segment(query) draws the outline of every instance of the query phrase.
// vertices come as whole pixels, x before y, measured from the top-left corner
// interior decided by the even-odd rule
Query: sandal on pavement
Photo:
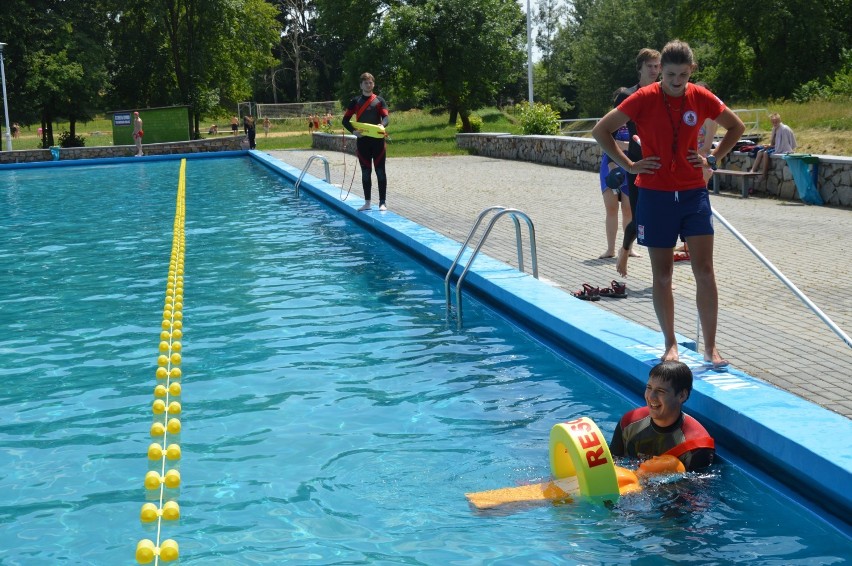
[[[675,262],[684,261],[689,261],[690,257],[689,252],[684,252],[682,253],[675,253],[673,257],[673,261]]]
[[[593,287],[588,283],[584,283],[582,289],[571,294],[575,297],[582,300],[593,301],[600,301],[600,289]]]
[[[613,280],[609,288],[603,288],[599,289],[599,294],[601,297],[616,298],[627,298],[627,291],[626,284]]]

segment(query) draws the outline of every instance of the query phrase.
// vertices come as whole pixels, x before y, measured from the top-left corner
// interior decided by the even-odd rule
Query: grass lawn
[[[768,113],[779,112],[783,121],[793,129],[799,146],[796,151],[807,153],[852,156],[852,119],[848,101],[798,103],[757,101],[745,104],[736,104],[734,108],[766,108],[760,117],[760,130],[768,142],[770,127]],[[389,133],[389,154],[394,157],[463,155],[469,153],[457,147],[455,142],[456,128],[448,123],[448,113],[431,113],[426,110],[410,110],[401,112],[392,112]],[[286,149],[310,149],[311,139],[305,124],[301,121],[275,122],[268,136],[258,126],[257,147],[261,150]],[[495,108],[485,108],[474,113],[483,119],[482,132],[497,132],[521,134],[521,127],[516,118]],[[100,118],[90,122],[77,124],[77,134],[85,137],[87,146],[112,145],[112,128],[109,118]],[[36,149],[40,142],[36,127],[22,127],[21,136],[13,141],[14,149]],[[54,125],[55,137],[67,129],[67,122]],[[343,133],[339,115],[335,116],[334,133]],[[230,135],[230,127],[224,123],[218,135]],[[212,122],[206,119],[202,124],[205,131]]]

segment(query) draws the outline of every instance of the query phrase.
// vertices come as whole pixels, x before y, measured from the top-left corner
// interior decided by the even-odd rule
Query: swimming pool
[[[400,252],[309,198],[296,199],[281,178],[246,159],[201,159],[188,162],[186,275],[180,523],[164,526],[165,536],[180,542],[182,563],[248,564],[419,563],[423,564],[632,563],[687,560],[750,563],[845,563],[849,539],[731,464],[620,502],[612,511],[588,505],[546,506],[506,515],[472,513],[462,494],[548,477],[547,434],[553,423],[589,415],[610,436],[613,420],[633,404],[587,373],[581,363],[564,358],[475,301],[466,302],[464,331],[446,320],[442,280]],[[147,494],[142,487],[163,294],[171,240],[178,161],[147,161],[116,165],[4,171],[4,205],[0,213],[0,322],[11,331],[2,337],[5,418],[0,428],[0,488],[3,494],[0,558],[4,564],[73,563],[109,564],[131,562],[136,541],[152,534],[137,518]]]

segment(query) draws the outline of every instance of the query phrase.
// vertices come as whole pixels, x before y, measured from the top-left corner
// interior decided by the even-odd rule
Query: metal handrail
[[[564,135],[583,134],[591,133],[593,129],[583,130],[578,129],[576,130],[570,130],[567,134],[564,130],[565,124],[570,124],[582,122],[594,122],[595,125],[602,119],[598,117],[596,118],[586,118],[566,119],[562,119],[558,120],[559,126],[560,134]]]
[[[761,262],[783,283],[791,290],[794,295],[798,298],[828,326],[835,334],[841,338],[848,347],[852,348],[852,339],[800,290],[769,260],[762,254],[717,211],[711,207],[712,214],[717,219]],[[700,321],[697,316],[696,328],[697,326],[697,344],[700,338]]]
[[[533,277],[538,278],[537,255],[534,225],[528,215],[520,210],[498,206],[491,206],[481,211],[446,275],[445,280],[445,291],[447,311],[451,311],[450,284],[450,279],[469,243],[487,214],[497,211],[491,219],[477,245],[471,254],[463,270],[456,283],[457,322],[461,327],[462,319],[462,306],[461,291],[463,282],[475,259],[485,242],[497,220],[501,217],[508,214],[512,219],[515,226],[516,243],[518,256],[519,271],[524,272],[524,264],[522,240],[518,215],[525,220],[529,231],[531,267]]]
[[[303,168],[297,181],[294,187],[295,193],[297,197],[300,196],[299,187],[307,171],[314,160],[319,159],[324,163],[325,179],[327,183],[331,183],[330,176],[330,166],[327,158],[318,154],[310,156]]]

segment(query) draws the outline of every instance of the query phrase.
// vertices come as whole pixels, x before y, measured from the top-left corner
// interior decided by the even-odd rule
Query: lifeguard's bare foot
[[[721,356],[716,348],[709,351],[705,351],[704,360],[706,365],[711,366],[715,368],[720,368],[725,367],[729,365],[729,361],[725,359]]]
[[[642,254],[639,252],[631,248],[629,253],[629,257],[642,257]]]
[[[615,252],[611,250],[607,250],[609,251],[606,251],[600,255],[599,254],[599,259],[604,259],[615,258],[616,256]]]
[[[616,271],[623,277],[627,277],[627,264],[629,255],[623,248],[619,248],[616,264]]]
[[[664,353],[661,357],[660,360],[664,362],[667,361],[679,361],[678,345],[676,344],[669,347]]]

